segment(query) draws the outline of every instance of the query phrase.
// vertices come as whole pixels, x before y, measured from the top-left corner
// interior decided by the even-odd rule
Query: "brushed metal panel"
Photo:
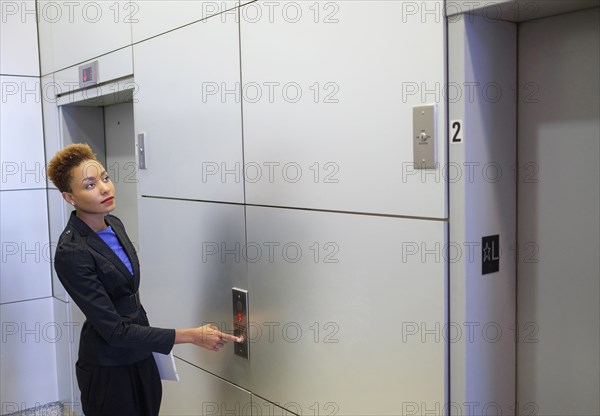
[[[45,175],[44,147],[42,127],[42,117],[41,106],[42,98],[39,79],[27,77],[0,76],[2,95],[0,102],[0,112],[2,119],[0,126],[0,153],[1,169],[0,190],[41,188],[45,187],[46,180]]]
[[[135,148],[136,146],[138,164],[140,169],[147,169],[145,156],[147,148],[146,147],[146,142],[145,138],[146,134],[143,132],[136,134],[137,138]]]
[[[135,247],[139,247],[138,214],[138,194],[137,190],[138,180],[138,166],[136,162],[133,111],[133,106],[130,102],[104,107],[104,119],[106,154],[106,169],[115,187],[116,207],[113,213],[121,219],[127,226],[128,235]]]
[[[247,207],[248,244],[248,267],[252,392],[292,411],[310,415],[316,407],[323,415],[332,411],[342,415],[399,414],[412,411],[413,407],[443,410],[445,397],[445,351],[444,330],[446,315],[444,242],[446,226],[444,222],[253,207]]]
[[[163,394],[160,415],[188,415],[192,416],[205,415],[237,415],[252,416],[252,401],[251,396],[248,392],[233,385],[223,380],[176,357],[176,364],[180,378],[179,382],[163,381]]]
[[[415,106],[413,109],[413,133],[414,155],[414,169],[436,169],[436,153],[437,141],[435,125],[435,105],[425,105],[423,106]]]
[[[241,7],[242,70],[244,102],[244,148],[247,201],[254,204],[379,213],[438,218],[446,218],[445,180],[441,172],[446,159],[445,98],[445,42],[443,2],[380,1],[356,2],[285,2],[278,2],[272,14],[264,2],[252,3]],[[427,103],[437,103],[438,170],[430,171],[414,171],[413,164],[412,107]],[[407,8],[426,4],[431,13],[408,14]],[[221,95],[210,98],[212,102],[221,99]]]
[[[135,79],[139,89],[135,96],[134,108],[136,133],[146,132],[147,161],[148,169],[139,172],[139,190],[142,195],[162,196],[230,202],[243,202],[242,157],[241,102],[224,100],[208,101],[207,96],[211,90],[223,84],[231,86],[234,96],[236,85],[238,92],[240,79],[238,26],[234,20],[223,23],[218,19],[212,18],[134,45]]]
[[[246,288],[246,267],[240,249],[244,244],[244,210],[243,206],[151,198],[140,198],[139,203],[140,241],[140,254],[142,275],[141,294],[143,303],[152,325],[170,328],[190,328],[212,322],[226,332],[233,333],[231,291],[233,287]],[[233,342],[229,344],[218,353],[187,344],[174,346],[174,354],[181,358],[244,387],[248,386],[247,377],[248,361],[234,355]]]
[[[253,415],[291,416],[302,414],[302,410],[298,403],[287,403],[280,405],[254,394],[252,396],[252,403]],[[315,415],[324,414],[328,414],[332,415],[339,414],[334,403],[329,403],[319,407],[318,403],[314,403],[306,414],[311,414]]]
[[[0,410],[2,414],[12,413],[59,400],[57,386],[57,370],[55,344],[66,336],[66,329],[62,322],[56,322],[53,317],[53,298],[46,298],[0,305],[0,313],[2,324],[2,354],[0,354]]]
[[[0,288],[0,303],[12,302],[36,298],[52,296],[51,279],[51,263],[50,256],[51,246],[49,240],[46,189],[38,190],[4,191],[0,192],[0,218],[2,253]]]

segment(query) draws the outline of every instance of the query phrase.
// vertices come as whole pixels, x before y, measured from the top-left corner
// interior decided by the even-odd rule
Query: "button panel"
[[[414,169],[436,169],[436,141],[435,104],[417,106],[413,107],[413,132],[414,164]]]
[[[234,354],[244,358],[249,359],[248,319],[248,291],[233,287],[232,292],[233,318],[234,336],[242,338],[242,342],[234,342]]]

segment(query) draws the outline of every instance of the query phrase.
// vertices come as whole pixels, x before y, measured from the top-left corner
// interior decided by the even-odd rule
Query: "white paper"
[[[153,352],[154,357],[160,374],[161,380],[179,381],[179,377],[175,363],[174,357],[172,351],[167,355],[155,352]]]

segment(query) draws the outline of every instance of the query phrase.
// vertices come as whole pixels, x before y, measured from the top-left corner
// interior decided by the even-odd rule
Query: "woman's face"
[[[77,210],[87,214],[106,214],[115,209],[114,186],[103,166],[98,162],[94,160],[88,160],[73,168],[71,184],[71,192],[67,192],[63,193],[65,200],[75,206]]]

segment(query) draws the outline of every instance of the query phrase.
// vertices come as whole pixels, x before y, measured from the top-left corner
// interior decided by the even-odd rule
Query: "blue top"
[[[133,276],[133,271],[131,263],[127,255],[111,226],[109,226],[105,229],[96,233],[115,253],[126,266]]]

